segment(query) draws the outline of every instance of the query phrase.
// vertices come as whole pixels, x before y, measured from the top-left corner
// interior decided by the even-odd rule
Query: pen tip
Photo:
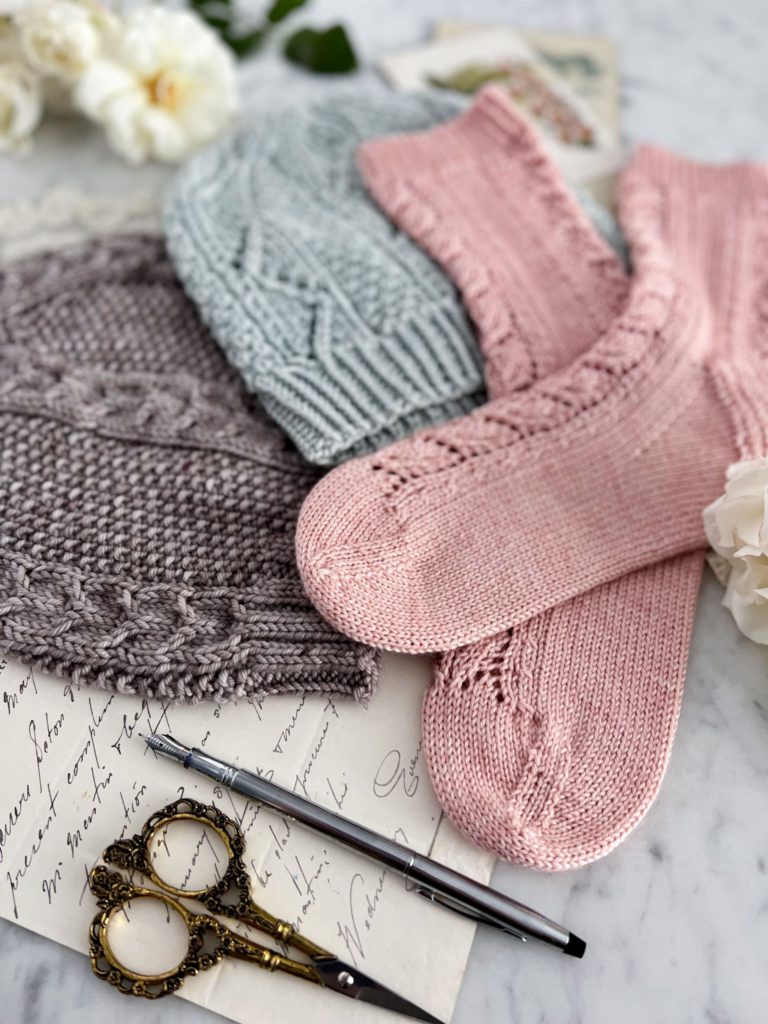
[[[586,950],[586,942],[574,934],[570,932],[568,942],[563,950],[564,953],[577,958],[582,958]]]

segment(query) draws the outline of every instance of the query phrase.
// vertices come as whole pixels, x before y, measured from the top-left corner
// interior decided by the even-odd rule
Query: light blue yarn
[[[261,116],[248,129],[196,157],[179,173],[165,209],[166,243],[182,283],[245,384],[311,462],[328,465],[374,450],[420,429],[469,412],[485,399],[481,358],[469,322],[453,284],[421,248],[395,228],[369,197],[353,157],[363,140],[394,133],[420,131],[457,115],[465,103],[443,93],[410,95],[342,96],[300,108]]]
[[[180,173],[164,212],[168,248],[180,277],[218,341],[251,390],[309,461],[327,465],[373,450],[416,430],[468,412],[483,400],[482,363],[472,330],[453,284],[416,244],[395,229],[368,196],[354,161],[355,150],[366,139],[395,132],[423,130],[456,114],[460,107],[447,96],[346,96],[277,114],[265,114],[247,130],[195,158]]]

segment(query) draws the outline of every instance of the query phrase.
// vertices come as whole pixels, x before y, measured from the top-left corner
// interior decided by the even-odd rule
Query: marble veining
[[[453,1023],[573,1024],[754,1024],[764,1018],[768,997],[768,812],[768,650],[741,638],[720,602],[721,590],[709,573],[703,586],[679,731],[662,793],[641,826],[614,854],[587,868],[550,877],[499,864],[494,877],[497,887],[565,922],[590,942],[582,962],[483,929],[479,930]],[[624,132],[629,143],[646,139],[706,160],[768,158],[765,110],[768,103],[768,66],[765,59],[768,9],[762,0],[694,0],[685,4],[661,0],[516,0],[429,0],[397,5],[387,0],[316,0],[307,19],[317,24],[342,18],[354,33],[362,58],[421,41],[435,17],[462,17],[537,27],[602,33],[615,37],[620,47]],[[127,999],[94,983],[85,958],[5,922],[0,922],[3,1003],[0,1019],[9,1024],[102,1024],[213,1023],[212,1013],[176,1000],[155,1005]],[[0,195],[4,201],[35,196],[54,184],[71,183],[96,192],[161,189],[170,177],[167,168],[130,169],[108,153],[101,139],[85,125],[61,123],[45,126],[33,155],[22,163],[0,160]],[[346,88],[348,82],[307,77],[267,53],[242,70],[248,108]],[[355,87],[385,88],[370,69],[356,78]],[[258,979],[254,980],[254,1021],[258,1016]]]

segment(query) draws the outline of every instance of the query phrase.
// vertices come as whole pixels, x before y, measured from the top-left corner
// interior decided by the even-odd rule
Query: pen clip
[[[482,912],[469,908],[463,903],[443,893],[434,890],[425,885],[417,884],[413,887],[415,892],[434,903],[441,905],[473,921],[494,927],[525,942],[527,938],[524,934],[508,925],[503,925],[493,918],[486,915]]]

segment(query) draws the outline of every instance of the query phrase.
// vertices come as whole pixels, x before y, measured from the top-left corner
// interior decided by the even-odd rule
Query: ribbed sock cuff
[[[490,87],[479,92],[471,108],[452,121],[424,132],[367,142],[358,151],[357,160],[367,184],[380,206],[442,265],[458,284],[475,323],[486,364],[486,379],[492,397],[510,393],[572,360],[590,345],[624,304],[628,282],[620,259],[603,239],[565,183],[533,130],[498,87]]]
[[[478,93],[471,107],[453,120],[425,132],[396,135],[367,142],[358,149],[357,161],[369,184],[382,177],[400,177],[427,172],[457,161],[473,162],[490,149],[526,151],[548,162],[548,158],[540,144],[536,133],[514,109],[498,87],[488,87]]]
[[[687,194],[691,202],[718,198],[724,203],[759,206],[768,204],[768,164],[749,162],[726,164],[703,163],[655,146],[641,145],[635,151],[624,174],[624,180],[629,181],[636,176],[642,176],[645,180],[667,187],[678,189]]]

